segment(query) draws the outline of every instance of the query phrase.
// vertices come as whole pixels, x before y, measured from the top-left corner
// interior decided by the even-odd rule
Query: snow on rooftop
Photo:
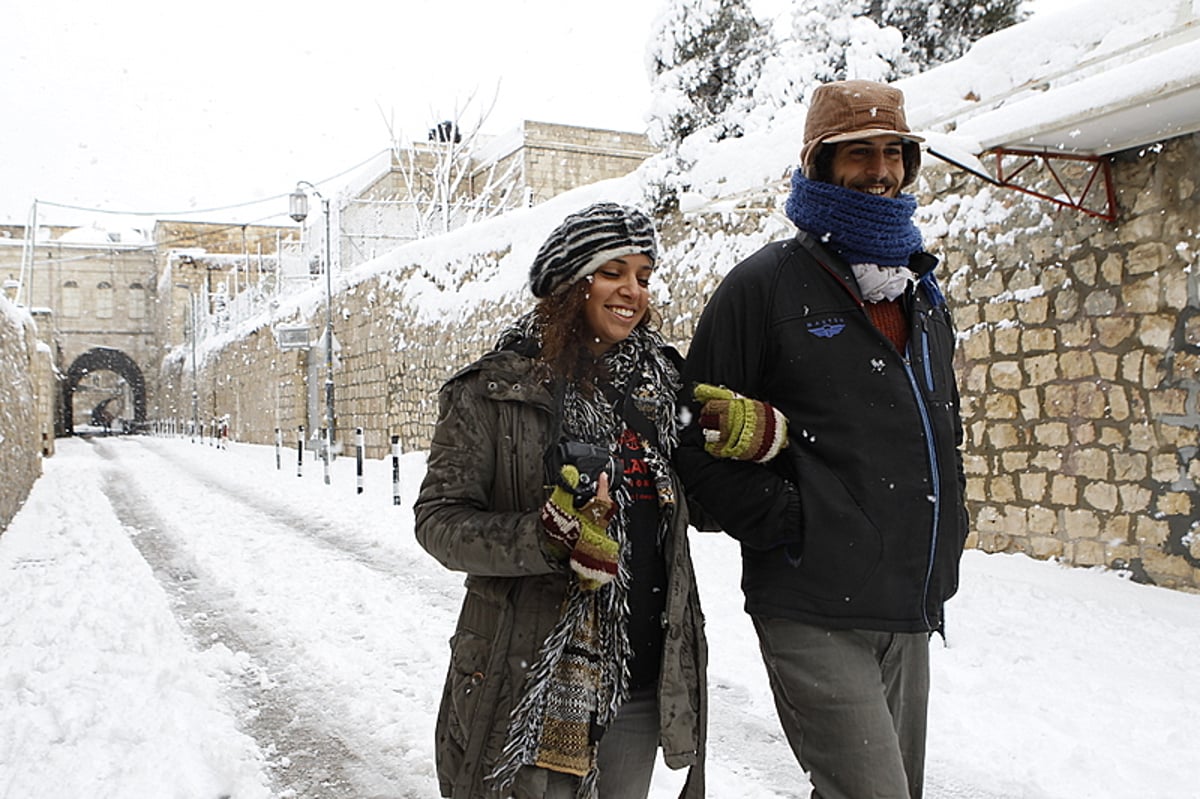
[[[897,83],[905,92],[909,123],[915,128],[948,134],[960,140],[960,147],[978,153],[997,146],[1049,149],[1092,154],[1105,154],[1200,130],[1200,0],[1158,0],[1152,3],[1132,3],[1127,0],[1092,0],[1053,10],[979,40],[962,58]]]

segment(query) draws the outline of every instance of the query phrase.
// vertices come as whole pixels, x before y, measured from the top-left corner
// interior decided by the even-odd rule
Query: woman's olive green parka
[[[485,778],[496,764],[505,741],[511,708],[521,699],[526,672],[536,660],[543,642],[558,620],[571,576],[569,567],[551,554],[538,512],[548,497],[543,456],[554,428],[552,395],[533,375],[533,360],[511,351],[492,352],[452,377],[440,391],[438,421],[430,449],[427,472],[415,505],[416,535],[421,545],[447,568],[466,573],[466,594],[451,645],[451,660],[436,726],[436,760],[442,797],[480,799],[498,796]],[[704,795],[707,648],[687,537],[687,512],[677,505],[664,554],[669,574],[663,658],[659,681],[660,741],[664,760],[670,768],[692,768],[681,797],[699,799]],[[676,478],[676,497],[685,496]]]

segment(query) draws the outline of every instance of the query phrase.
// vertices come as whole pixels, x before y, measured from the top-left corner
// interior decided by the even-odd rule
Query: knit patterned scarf
[[[594,592],[583,591],[576,580],[571,581],[559,621],[547,637],[526,679],[525,692],[512,712],[506,742],[497,766],[488,777],[506,797],[521,767],[534,766],[580,776],[577,799],[596,799],[596,747],[600,730],[609,725],[628,695],[628,664],[632,656],[627,631],[629,581],[627,511],[632,500],[624,483],[615,493],[616,513],[607,531],[621,546],[616,579]],[[641,326],[603,355],[615,389],[652,423],[658,435],[658,447],[642,439],[647,463],[659,488],[659,541],[663,540],[669,528],[672,503],[669,458],[677,440],[675,397],[681,380],[673,364],[662,352],[663,340],[656,333]],[[584,391],[572,383],[565,386],[561,424],[564,432],[571,439],[609,446],[613,452],[628,426],[601,390]],[[526,315],[500,337],[500,346],[537,338],[533,317]]]
[[[808,232],[837,253],[849,264],[867,263],[885,267],[908,266],[910,255],[922,249],[922,238],[919,230],[912,221],[917,205],[914,195],[902,194],[895,198],[875,196],[826,182],[806,179],[799,169],[793,173],[791,192],[785,206],[786,215],[799,228]]]

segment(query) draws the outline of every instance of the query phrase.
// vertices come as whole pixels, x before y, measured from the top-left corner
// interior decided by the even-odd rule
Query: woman
[[[540,302],[502,335],[496,349],[452,377],[441,390],[439,419],[431,445],[426,478],[415,506],[417,539],[443,566],[467,573],[466,595],[451,646],[451,663],[437,723],[437,764],[442,796],[457,799],[576,799],[635,799],[647,796],[658,747],[668,767],[691,767],[682,797],[704,796],[706,644],[686,534],[688,521],[680,485],[668,461],[676,442],[677,356],[652,327],[649,288],[657,254],[653,225],[639,210],[602,202],[567,217],[542,245],[530,270],[530,289]]]

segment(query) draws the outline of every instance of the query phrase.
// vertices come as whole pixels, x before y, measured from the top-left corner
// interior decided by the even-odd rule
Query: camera
[[[564,441],[559,444],[556,451],[558,467],[554,472],[556,482],[573,494],[575,508],[582,507],[596,495],[599,477],[603,472],[608,474],[609,490],[610,494],[615,491],[620,481],[623,470],[620,466],[620,459],[613,456],[606,447],[575,441]],[[572,463],[579,470],[579,485],[573,488],[565,484],[561,476],[561,466]]]

